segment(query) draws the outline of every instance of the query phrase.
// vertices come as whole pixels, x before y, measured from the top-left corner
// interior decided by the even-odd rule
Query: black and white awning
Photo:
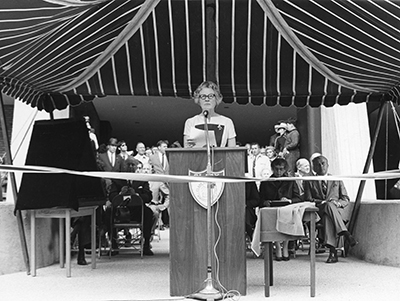
[[[313,106],[355,103],[388,99],[399,102],[400,47],[400,4],[396,1],[364,1],[244,0],[17,0],[1,0],[0,5],[0,82],[3,92],[42,110],[50,111],[77,105],[84,101],[107,95],[140,95],[190,97],[199,83],[206,79],[216,80],[220,85],[225,102],[252,103],[256,105]]]

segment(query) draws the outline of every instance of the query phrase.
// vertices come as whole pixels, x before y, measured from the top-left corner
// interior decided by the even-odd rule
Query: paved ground
[[[97,265],[97,269],[93,270],[88,266],[76,266],[76,258],[73,258],[72,277],[66,278],[64,269],[60,269],[57,264],[48,267],[37,269],[37,277],[32,277],[23,272],[0,276],[0,300],[94,300],[98,301],[119,300],[192,300],[181,297],[169,297],[169,278],[168,231],[161,231],[162,240],[153,242],[153,249],[156,255],[142,259],[136,254],[115,256],[110,259],[106,256],[99,258]],[[332,265],[324,264],[327,254],[317,254],[317,275],[316,300],[400,300],[400,268],[375,265],[351,257],[339,258],[340,262]],[[271,300],[310,300],[309,278],[309,262],[306,253],[299,252],[298,257],[287,262],[274,262],[274,285],[271,289]],[[254,301],[264,300],[263,273],[263,260],[248,254],[247,267],[247,294],[234,300]],[[86,260],[91,260],[89,255]]]

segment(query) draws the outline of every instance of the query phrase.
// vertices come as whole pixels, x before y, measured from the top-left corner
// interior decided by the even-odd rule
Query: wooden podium
[[[191,294],[204,288],[204,281],[207,277],[207,210],[197,203],[192,196],[188,183],[170,183],[170,296],[182,296]],[[242,295],[246,295],[246,261],[245,238],[245,183],[226,183],[222,195],[212,208],[213,224],[213,246],[217,240],[220,232],[220,236],[216,249],[218,260],[213,261],[212,279],[219,280],[227,290],[238,290]],[[167,149],[171,175],[188,175],[190,170],[194,172],[206,172],[207,164],[207,152],[205,148]],[[243,176],[245,172],[246,148],[240,147],[233,148],[213,148],[212,157],[213,172],[224,170],[226,176]],[[217,221],[222,230],[219,231],[215,221],[215,213],[218,206]],[[214,288],[220,288],[216,284]]]

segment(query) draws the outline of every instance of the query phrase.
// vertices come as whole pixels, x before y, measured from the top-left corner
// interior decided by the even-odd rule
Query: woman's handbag
[[[115,223],[125,223],[129,222],[131,218],[129,217],[131,216],[129,206],[128,208],[129,203],[131,200],[130,196],[129,198],[124,199],[122,203],[116,207],[115,208],[115,215],[114,219]]]

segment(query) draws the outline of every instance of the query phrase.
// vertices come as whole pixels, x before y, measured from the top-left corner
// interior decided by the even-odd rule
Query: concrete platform
[[[152,243],[155,256],[140,258],[139,254],[121,254],[110,259],[106,256],[101,257],[97,262],[97,269],[92,270],[90,266],[78,266],[74,256],[72,266],[72,278],[66,278],[65,270],[60,268],[57,264],[47,267],[38,269],[36,278],[29,276],[24,272],[9,274],[0,276],[0,300],[83,300],[87,301],[130,300],[192,300],[184,297],[169,297],[169,249],[168,230],[161,232],[161,240]],[[339,258],[339,263],[330,265],[325,263],[328,254],[317,254],[317,275],[316,300],[400,300],[400,291],[398,287],[400,279],[400,268],[372,264],[351,257]],[[271,289],[271,300],[310,300],[309,275],[309,263],[307,253],[299,251],[296,258],[286,262],[274,262],[274,285]],[[263,281],[263,260],[248,253],[247,260],[247,295],[233,300],[255,301],[265,300]],[[86,255],[86,260],[90,262],[90,255]]]

